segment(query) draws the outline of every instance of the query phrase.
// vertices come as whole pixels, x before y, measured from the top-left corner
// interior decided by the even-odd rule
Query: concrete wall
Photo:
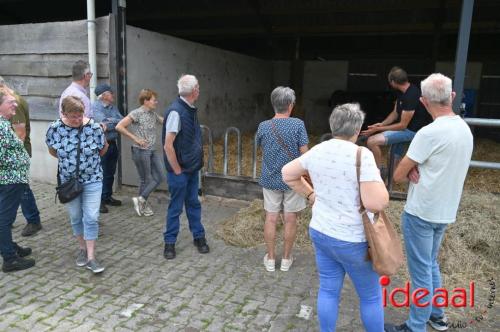
[[[234,126],[245,132],[255,132],[258,123],[272,114],[268,95],[272,89],[273,67],[271,62],[258,59],[164,35],[133,27],[127,25],[127,67],[129,112],[139,106],[137,96],[141,88],[151,88],[159,93],[159,105],[157,112],[162,115],[169,103],[177,97],[177,80],[182,73],[189,73],[197,76],[200,84],[200,97],[196,105],[198,106],[200,123],[209,126],[216,137],[222,135],[227,127]],[[131,162],[130,140],[122,138],[123,184],[137,184],[138,180],[135,168]],[[158,138],[157,151],[161,152],[161,142]]]
[[[49,155],[45,143],[45,134],[49,123],[58,117],[58,103],[61,92],[71,83],[71,70],[73,63],[80,59],[88,61],[87,24],[85,20],[80,21],[0,26],[0,73],[9,85],[28,101],[30,107],[31,127],[31,137],[33,153],[31,172],[32,179],[55,184],[57,160]],[[110,75],[109,44],[110,17],[101,17],[96,20],[97,56],[97,70],[98,80],[102,82],[109,82]]]

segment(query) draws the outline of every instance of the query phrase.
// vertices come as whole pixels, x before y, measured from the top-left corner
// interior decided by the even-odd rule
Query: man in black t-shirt
[[[361,135],[369,136],[367,143],[368,148],[373,152],[377,166],[380,167],[382,157],[380,146],[385,145],[395,145],[393,150],[397,158],[403,154],[403,147],[402,143],[411,141],[418,130],[424,126],[430,123],[432,119],[420,102],[421,93],[419,88],[408,81],[407,73],[401,68],[397,67],[393,67],[389,73],[388,78],[390,86],[397,91],[397,97],[393,111],[381,122],[368,126],[367,130],[361,132]]]

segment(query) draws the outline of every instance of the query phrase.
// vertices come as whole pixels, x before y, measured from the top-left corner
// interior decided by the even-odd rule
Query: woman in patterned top
[[[155,214],[147,202],[149,196],[160,184],[164,176],[164,166],[161,160],[160,155],[155,149],[155,145],[158,128],[163,124],[163,117],[159,116],[155,111],[158,103],[157,98],[157,93],[148,89],[142,89],[139,95],[139,100],[141,107],[132,111],[123,119],[117,124],[115,129],[132,140],[132,158],[136,166],[140,179],[139,196],[132,198],[135,210],[139,216],[151,216]],[[130,125],[131,130],[127,130]]]
[[[262,169],[259,183],[263,188],[264,208],[266,212],[264,227],[264,235],[267,251],[263,259],[265,269],[270,272],[275,271],[276,257],[275,251],[276,225],[280,216],[280,212],[283,212],[283,232],[284,246],[280,267],[280,271],[288,271],[293,263],[293,257],[291,253],[296,236],[297,224],[297,214],[307,206],[305,198],[293,191],[282,181],[281,168],[290,161],[304,153],[308,150],[308,138],[304,122],[297,118],[290,117],[295,104],[295,92],[291,88],[279,86],[272,91],[270,100],[275,113],[274,117],[259,124],[256,136],[257,144],[262,148]]]
[[[102,272],[105,268],[95,259],[95,244],[98,237],[98,220],[103,178],[100,158],[106,151],[108,147],[104,134],[99,124],[84,116],[84,105],[78,97],[68,96],[62,100],[62,118],[57,120],[50,125],[46,134],[46,142],[50,154],[58,159],[59,181],[64,184],[74,176],[76,171],[78,143],[80,140],[80,160],[78,181],[83,185],[83,192],[76,198],[66,204],[74,234],[78,241],[80,249],[76,261],[77,266],[84,266],[96,273]]]

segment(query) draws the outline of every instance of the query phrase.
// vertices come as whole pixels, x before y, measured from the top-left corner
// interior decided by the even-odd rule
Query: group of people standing
[[[314,247],[320,283],[317,302],[320,331],[335,331],[343,280],[347,273],[353,283],[360,300],[361,319],[366,331],[413,332],[425,332],[427,323],[438,332],[449,329],[443,306],[430,303],[435,291],[442,286],[437,257],[446,227],[455,221],[473,147],[473,139],[469,126],[451,109],[454,96],[451,79],[441,74],[432,74],[421,82],[421,89],[408,82],[407,73],[402,69],[395,66],[388,75],[388,84],[399,92],[394,109],[383,122],[368,126],[367,130],[361,131],[365,116],[358,103],[351,103],[335,106],[329,119],[332,138],[315,146],[308,152],[307,137],[303,121],[289,117],[295,103],[294,91],[288,88],[278,87],[270,94],[275,116],[259,125],[256,138],[263,150],[262,174],[259,182],[263,187],[265,216],[264,235],[267,251],[263,260],[265,269],[270,272],[275,271],[276,260],[275,247],[276,222],[283,211],[284,235],[284,247],[280,267],[281,271],[288,271],[294,261],[291,252],[296,232],[296,213],[304,208],[307,200],[312,207],[312,218],[309,225],[309,234]],[[380,277],[373,269],[372,264],[367,258],[368,245],[360,212],[361,203],[368,212],[376,213],[389,205],[389,196],[382,178],[380,145],[392,145],[399,160],[393,176],[396,182],[410,182],[407,200],[401,220],[412,290],[420,288],[428,290],[427,295],[419,297],[419,305],[427,302],[426,306],[411,304],[408,320],[400,325],[385,324]],[[367,136],[368,149],[356,144],[360,135]],[[360,156],[360,175],[358,180],[356,166],[358,152]],[[410,143],[407,153],[403,156],[405,143]]]
[[[420,301],[427,301],[442,284],[437,257],[446,226],[455,221],[462,191],[472,152],[472,135],[467,125],[452,109],[453,94],[451,78],[435,73],[421,82],[421,89],[410,83],[403,68],[394,67],[388,75],[388,84],[399,92],[393,110],[385,120],[361,131],[365,116],[358,103],[336,105],[328,119],[333,138],[308,149],[308,137],[304,122],[291,116],[296,101],[294,90],[279,86],[271,92],[271,103],[275,113],[274,117],[259,124],[257,132],[257,143],[263,151],[262,172],[259,182],[263,188],[265,216],[264,235],[266,247],[263,263],[266,271],[275,272],[277,258],[275,243],[277,222],[283,212],[284,246],[279,270],[288,271],[294,262],[292,251],[297,231],[297,214],[309,204],[313,206],[309,232],[315,251],[320,283],[318,295],[318,314],[321,332],[335,330],[341,291],[346,272],[352,280],[360,299],[361,317],[366,331],[397,331],[418,332],[425,331],[426,322],[439,331],[448,329],[443,308],[431,305],[421,308],[411,305],[409,319],[400,326],[385,325],[379,276],[366,258],[368,246],[360,213],[361,201],[368,212],[382,211],[389,204],[389,196],[381,176],[381,158],[380,145],[394,145],[400,160],[394,174],[395,182],[410,181],[408,198],[401,218],[412,288],[426,288],[430,293]],[[113,90],[105,83],[96,87],[97,101],[91,105],[85,92],[92,74],[87,63],[79,60],[73,67],[73,82],[61,95],[60,117],[50,125],[45,138],[50,154],[58,159],[58,181],[63,183],[76,174],[84,189],[81,195],[66,205],[73,231],[79,246],[76,263],[98,273],[105,269],[96,259],[95,246],[99,231],[98,214],[108,212],[107,205],[119,206],[122,202],[112,197],[113,180],[119,153],[117,145],[118,134],[122,134],[132,141],[132,157],[140,178],[139,194],[131,200],[138,216],[152,216],[154,212],[148,202],[149,196],[162,181],[165,167],[170,199],[166,219],[164,258],[176,258],[175,246],[180,227],[179,220],[184,205],[195,245],[200,253],[208,253],[209,249],[201,219],[201,205],[198,199],[198,172],[203,164],[202,138],[195,105],[200,93],[198,80],[192,75],[182,75],[177,84],[179,95],[168,107],[162,117],[155,112],[158,103],[156,91],[142,89],[139,95],[140,107],[123,117],[114,104]],[[20,203],[33,197],[28,185],[29,155],[25,140],[10,120],[19,111],[18,100],[12,90],[0,87],[0,248],[5,272],[25,269],[34,265],[34,260],[26,258],[32,251],[12,241],[11,227]],[[163,160],[155,149],[157,129],[161,125]],[[361,148],[356,144],[360,135],[368,136],[368,148]],[[359,181],[356,172],[356,157],[360,153],[361,160]],[[33,224],[39,223],[39,214],[32,209]],[[412,141],[404,158],[404,149],[399,144]]]
[[[50,154],[58,160],[57,177],[58,184],[66,183],[75,176],[84,189],[76,198],[65,204],[79,249],[76,255],[76,265],[87,268],[94,273],[101,273],[105,268],[96,258],[96,243],[99,233],[99,214],[109,212],[108,206],[119,206],[123,203],[112,196],[114,179],[119,155],[117,143],[120,133],[132,140],[132,158],[136,166],[140,180],[138,196],[132,198],[136,213],[140,216],[152,216],[154,213],[147,199],[163,180],[166,166],[169,191],[171,196],[167,214],[164,255],[167,260],[176,257],[175,246],[180,228],[180,216],[184,205],[195,245],[200,253],[208,253],[209,249],[201,219],[201,205],[198,200],[198,172],[204,162],[200,131],[195,104],[199,96],[199,82],[194,75],[182,75],[178,82],[179,96],[168,108],[163,118],[155,112],[158,103],[156,91],[142,89],[139,94],[140,107],[123,117],[115,105],[113,90],[108,84],[99,84],[94,91],[98,99],[92,104],[86,92],[93,74],[86,61],[77,61],[72,68],[72,82],[62,93],[59,106],[59,118],[48,127],[45,140]],[[41,229],[39,213],[29,185],[29,150],[23,144],[29,143],[29,119],[27,139],[17,124],[13,117],[21,112],[23,99],[7,86],[2,79],[0,88],[0,252],[3,258],[2,271],[9,272],[27,269],[35,265],[35,260],[25,257],[31,254],[31,249],[21,247],[13,242],[11,227],[15,220],[20,203],[28,222],[22,233],[35,233]],[[155,148],[157,128],[161,128],[165,167]]]

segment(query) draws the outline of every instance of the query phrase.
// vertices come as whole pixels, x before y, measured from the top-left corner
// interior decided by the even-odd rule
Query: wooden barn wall
[[[57,107],[60,94],[71,83],[71,67],[78,60],[88,61],[88,50],[87,23],[85,19],[79,21],[44,23],[0,26],[0,75],[22,96],[27,100],[30,106],[31,118],[37,120],[54,120],[57,116]],[[109,37],[110,25],[110,18],[107,16],[96,19],[97,68],[98,80],[108,82],[110,78]]]

